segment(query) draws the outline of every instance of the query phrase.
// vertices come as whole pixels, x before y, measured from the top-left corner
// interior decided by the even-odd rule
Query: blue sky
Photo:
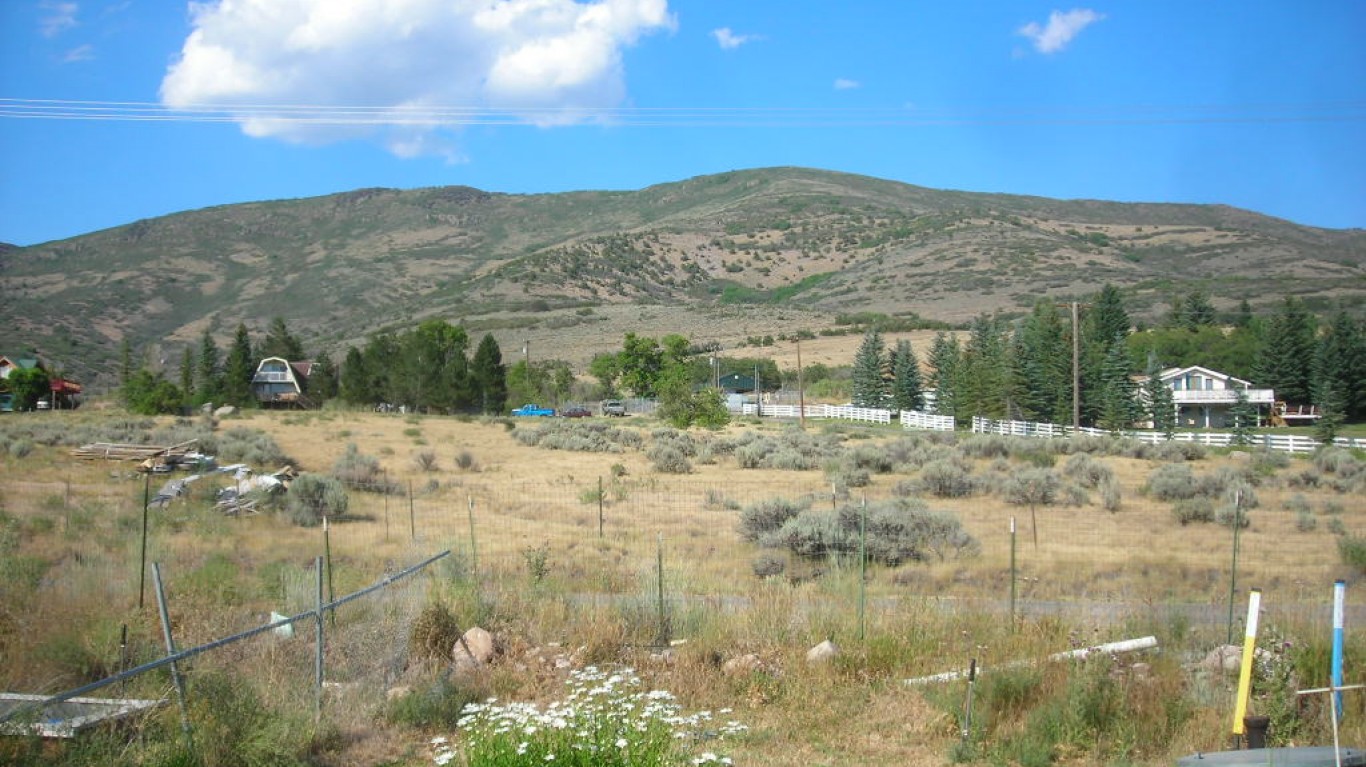
[[[60,239],[144,218],[218,204],[309,196],[374,186],[406,188],[453,184],[517,193],[634,188],[732,169],[792,165],[859,173],[937,188],[1128,201],[1223,203],[1322,227],[1366,227],[1366,4],[1355,0],[1296,2],[1091,2],[1081,5],[1022,2],[594,0],[223,0],[189,4],[164,0],[0,0],[0,241],[25,245]]]

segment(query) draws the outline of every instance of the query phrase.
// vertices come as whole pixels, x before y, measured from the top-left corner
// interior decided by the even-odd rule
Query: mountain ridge
[[[579,356],[618,345],[622,328],[659,332],[640,317],[648,306],[671,327],[684,315],[713,325],[730,315],[746,318],[731,334],[741,338],[760,323],[747,310],[757,305],[774,307],[792,323],[822,328],[837,314],[861,311],[910,314],[958,322],[984,311],[1024,312],[1040,294],[1067,300],[1091,294],[1107,281],[1123,287],[1138,316],[1154,316],[1174,293],[1199,287],[1225,309],[1245,298],[1262,308],[1293,292],[1321,307],[1340,302],[1360,310],[1366,290],[1366,231],[1312,228],[1229,206],[1075,200],[933,189],[855,174],[785,167],[711,174],[636,190],[509,194],[456,186],[410,189],[365,188],[315,197],[221,205],[147,219],[59,241],[0,251],[0,287],[10,299],[0,311],[2,325],[82,376],[106,375],[120,343],[170,348],[195,342],[207,328],[223,343],[239,321],[260,332],[273,316],[282,316],[313,347],[341,348],[374,332],[437,316],[495,333],[503,344],[528,333]]]

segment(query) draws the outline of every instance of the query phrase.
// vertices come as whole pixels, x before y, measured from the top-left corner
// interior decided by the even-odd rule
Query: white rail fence
[[[1013,436],[1050,438],[1070,436],[1074,433],[1101,436],[1113,435],[1110,431],[1085,427],[1076,428],[1048,423],[1001,420],[973,417],[972,432]],[[1309,453],[1320,447],[1321,443],[1309,437],[1294,435],[1262,434],[1249,435],[1247,446],[1294,453]],[[1200,432],[1176,432],[1169,441],[1195,443],[1213,447],[1227,447],[1235,444],[1235,435],[1228,433]],[[1119,436],[1150,444],[1157,444],[1168,440],[1164,433],[1152,431],[1123,431]],[[1366,449],[1366,439],[1336,438],[1334,444],[1341,447]]]
[[[805,405],[805,418],[811,418],[847,420],[883,424],[890,424],[892,414],[889,410],[873,408],[861,408],[850,406],[838,406],[818,404]],[[752,403],[742,405],[741,415],[780,418],[799,418],[802,411],[801,406],[787,405],[763,404],[761,408]]]

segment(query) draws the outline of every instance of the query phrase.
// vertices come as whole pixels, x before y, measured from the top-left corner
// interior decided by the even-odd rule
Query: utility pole
[[[1071,304],[1072,328],[1072,415],[1074,435],[1080,427],[1080,419],[1079,352],[1080,348],[1079,337],[1079,318],[1078,303],[1074,300]]]
[[[762,417],[761,389],[759,375],[759,364],[756,359],[754,370],[754,383],[756,402],[756,416]]]
[[[800,343],[800,337],[798,337],[796,342],[797,348],[797,355],[799,402],[799,424],[801,429],[805,430],[805,414],[804,393],[803,372]]]

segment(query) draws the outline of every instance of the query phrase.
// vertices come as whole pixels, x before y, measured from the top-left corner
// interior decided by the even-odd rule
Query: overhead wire
[[[507,107],[460,105],[348,105],[324,104],[198,103],[172,106],[156,102],[0,98],[0,119],[33,119],[83,121],[222,123],[261,121],[321,127],[386,126],[570,125],[587,123],[628,127],[899,127],[1049,125],[1111,125],[1324,122],[1360,121],[1366,119],[1366,101],[1167,105],[1060,105],[930,108],[915,106],[896,107],[678,106],[652,107]]]

